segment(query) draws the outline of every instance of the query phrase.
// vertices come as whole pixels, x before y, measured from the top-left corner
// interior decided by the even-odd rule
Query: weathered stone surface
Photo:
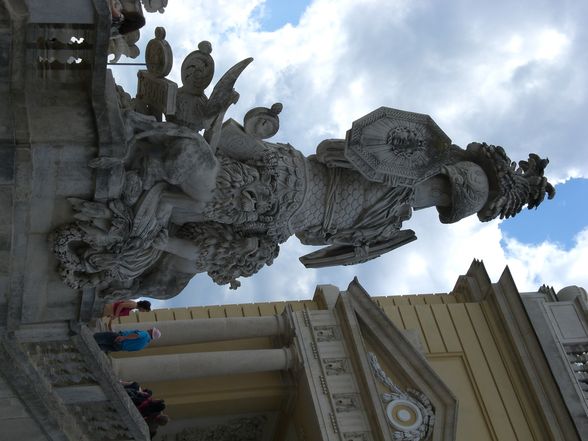
[[[30,16],[29,21],[32,23],[54,23],[58,24],[65,23],[80,24],[85,23],[90,24],[94,23],[94,8],[92,0],[27,0],[27,5]]]
[[[87,109],[91,106],[90,98],[84,90],[64,90],[58,81],[53,84],[47,84],[47,92],[39,94],[31,90],[27,97],[27,111],[31,142],[40,144],[52,142],[58,143],[85,144],[95,145],[96,139],[95,122],[91,113],[80,110]],[[68,122],[65,124],[56,124],[56,121]],[[51,115],[50,119],[44,116]]]
[[[0,209],[1,207],[0,216],[0,225],[7,226],[11,226],[12,224],[13,188],[12,186],[4,185],[0,185]]]
[[[9,74],[10,48],[12,40],[11,36],[10,29],[0,25],[0,78],[7,78]],[[5,17],[8,15],[5,11],[0,10],[0,16]]]
[[[0,184],[11,184],[14,179],[14,146],[10,145],[0,145]]]

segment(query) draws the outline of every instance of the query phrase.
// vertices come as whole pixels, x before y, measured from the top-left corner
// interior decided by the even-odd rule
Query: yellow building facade
[[[482,263],[475,261],[465,275],[459,277],[452,292],[446,294],[369,296],[355,279],[344,292],[331,285],[318,286],[312,300],[286,302],[166,309],[131,315],[114,326],[122,330],[159,326],[164,335],[158,345],[134,354],[114,355],[113,368],[124,380],[135,380],[154,391],[156,397],[165,399],[172,422],[160,430],[156,438],[169,441],[210,439],[277,440],[369,440],[406,439],[515,441],[586,439],[586,397],[582,380],[588,339],[585,291],[555,299],[552,291],[544,287],[537,293],[519,293],[507,268],[496,284],[490,281]],[[542,297],[544,317],[553,317],[537,328],[537,298]],[[578,325],[571,324],[570,317],[578,317]],[[240,432],[242,438],[230,438]]]

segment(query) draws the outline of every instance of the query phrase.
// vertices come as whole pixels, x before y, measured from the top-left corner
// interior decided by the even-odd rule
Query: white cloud
[[[569,285],[575,285],[588,287],[588,273],[585,268],[588,261],[588,227],[575,236],[575,245],[569,250],[564,249],[560,244],[545,242],[535,245],[523,244],[512,238],[506,238],[506,258],[520,289],[533,290],[542,284],[552,285],[557,290]]]
[[[555,61],[564,51],[569,44],[569,40],[566,35],[554,29],[546,29],[539,34],[538,39],[538,46],[535,53],[535,58],[542,60]]]
[[[280,101],[284,104],[277,141],[287,141],[309,155],[323,138],[343,137],[353,121],[381,105],[430,114],[456,144],[463,146],[474,140],[504,145],[513,160],[524,159],[531,150],[551,159],[546,174],[555,182],[588,175],[588,130],[585,123],[588,62],[584,18],[588,13],[587,2],[556,4],[527,0],[513,4],[499,1],[470,7],[467,2],[388,1],[316,0],[308,7],[296,26],[289,24],[271,33],[260,29],[264,1],[238,0],[213,2],[191,1],[189,7],[179,1],[171,2],[164,15],[149,15],[141,44],[152,38],[154,25],[165,25],[176,58],[171,78],[179,82],[179,68],[184,57],[203,39],[211,41],[217,67],[215,79],[239,60],[252,55],[255,59],[235,85],[242,98],[228,115],[238,120],[252,107]],[[296,258],[310,251],[292,239],[284,245],[276,263],[245,282],[236,293],[217,288],[202,274],[191,283],[188,303],[217,303],[310,296],[316,283],[332,283],[344,288],[355,274],[373,294],[450,291],[458,275],[464,273],[474,257],[483,259],[493,280],[498,277],[507,262],[519,287],[536,290],[538,283],[571,284],[574,278],[588,286],[578,262],[587,261],[588,238],[580,234],[576,247],[568,251],[550,243],[528,246],[506,237],[503,244],[498,221],[480,225],[474,217],[450,226],[438,224],[435,211],[419,212],[404,226],[415,230],[420,240],[371,262],[359,266],[306,271]],[[128,71],[125,85],[136,81],[134,74]]]

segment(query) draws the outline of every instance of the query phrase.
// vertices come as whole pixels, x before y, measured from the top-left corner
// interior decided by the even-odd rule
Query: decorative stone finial
[[[181,75],[184,92],[194,95],[202,95],[211,82],[214,74],[214,70],[215,66],[213,58],[211,57],[212,47],[211,43],[207,41],[203,41],[198,44],[198,50],[194,51],[187,55],[182,64],[181,69]]]
[[[254,108],[247,112],[244,118],[244,128],[246,133],[259,139],[267,139],[275,135],[279,129],[279,119],[278,115],[282,110],[284,106],[280,103],[274,103],[271,108],[259,107]]]
[[[150,73],[158,78],[163,78],[170,73],[173,65],[173,55],[171,47],[165,39],[166,35],[165,27],[157,27],[154,32],[155,38],[149,41],[146,48],[145,58],[147,69]]]

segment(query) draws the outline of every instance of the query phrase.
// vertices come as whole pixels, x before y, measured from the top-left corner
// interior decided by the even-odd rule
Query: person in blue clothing
[[[160,330],[156,328],[152,328],[147,330],[127,330],[116,332],[99,332],[94,334],[94,338],[101,349],[105,352],[128,351],[138,351],[143,349],[153,340],[160,338],[161,334]]]

